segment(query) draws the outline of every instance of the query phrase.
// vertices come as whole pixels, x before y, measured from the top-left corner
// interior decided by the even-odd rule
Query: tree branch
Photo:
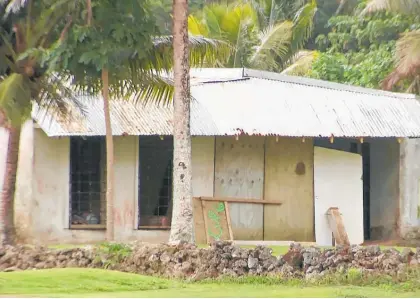
[[[65,38],[70,27],[72,23],[72,18],[73,17],[69,16],[67,23],[63,29],[60,35],[59,41],[62,42]]]
[[[92,4],[91,0],[87,0],[87,25],[90,26],[91,26],[92,20]]]

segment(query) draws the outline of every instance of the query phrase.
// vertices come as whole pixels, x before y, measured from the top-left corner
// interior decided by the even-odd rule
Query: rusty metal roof
[[[420,137],[420,104],[414,95],[387,92],[298,77],[293,77],[274,73],[243,69],[191,69],[191,92],[194,99],[191,104],[191,133],[196,136],[215,135],[235,135],[239,134],[314,137]],[[115,100],[111,102],[111,117],[114,135],[172,135],[173,107],[153,104],[135,104],[129,101]],[[95,135],[105,135],[102,100],[98,98],[94,99],[86,97],[87,117],[76,117],[77,121],[65,122],[49,115],[35,107],[33,113],[33,117],[48,136]]]

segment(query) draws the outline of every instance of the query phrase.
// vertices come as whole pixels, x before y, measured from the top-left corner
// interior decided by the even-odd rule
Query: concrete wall
[[[105,230],[80,230],[70,229],[69,222],[69,157],[70,141],[68,137],[58,138],[50,138],[40,129],[33,129],[31,122],[22,133],[22,150],[20,154],[17,192],[16,199],[16,220],[19,230],[19,235],[22,240],[29,243],[59,243],[63,244],[92,243],[103,241],[105,237]],[[139,240],[150,242],[166,242],[169,237],[169,231],[149,230],[138,230],[138,184],[138,138],[134,136],[114,137],[115,155],[115,238],[120,241]],[[197,196],[213,196],[214,156],[214,138],[197,137],[192,140],[193,153],[194,193]],[[4,132],[0,131],[0,141],[4,141],[7,136]],[[0,159],[4,156],[2,149]]]
[[[22,155],[19,164],[18,182],[22,182],[19,186],[16,203],[18,216],[17,223],[21,228],[18,235],[28,243],[91,243],[103,241],[105,237],[105,230],[79,230],[69,229],[69,151],[70,145],[69,138],[49,138],[41,129],[34,129],[32,142],[33,156],[29,154]],[[129,137],[115,137],[114,141],[115,151],[115,236],[117,240],[141,240],[151,242],[164,242],[168,240],[169,231],[143,231],[137,230],[137,185],[138,145],[138,137],[131,136]],[[30,154],[30,134],[26,134],[24,144]]]
[[[33,158],[33,125],[32,121],[26,121],[22,127],[20,140],[21,143],[19,155],[18,168],[15,198],[15,215],[16,229],[20,239],[24,241],[25,237],[25,233],[31,228],[28,224],[30,221],[30,200],[32,188],[31,179],[32,181],[32,164],[31,162]],[[8,131],[0,126],[0,190],[2,190],[4,179],[8,142]]]
[[[403,237],[407,239],[420,239],[420,223],[417,211],[420,204],[420,139],[406,139],[401,142],[400,157],[400,207],[400,218],[399,220],[400,232]]]
[[[399,214],[399,171],[400,145],[395,138],[382,138],[380,139],[373,139],[369,141],[370,145],[370,161],[371,165],[370,178],[370,231],[372,240],[383,240],[395,237],[397,232],[397,225]]]
[[[48,138],[41,129],[33,129],[31,121],[22,134],[22,145],[18,176],[18,188],[16,198],[16,220],[20,237],[30,242],[55,243],[79,243],[103,241],[106,233],[102,230],[73,230],[69,228],[69,138]],[[381,234],[386,237],[395,223],[399,190],[401,193],[401,220],[403,225],[412,227],[417,225],[417,210],[419,194],[420,162],[420,142],[411,140],[403,142],[401,171],[398,171],[398,142],[394,139],[386,141],[372,142],[372,164],[377,169],[371,184],[376,184],[378,191],[373,195],[372,222],[376,227],[383,227]],[[168,240],[169,231],[145,230],[137,230],[138,212],[138,172],[138,138],[133,136],[115,138],[115,177],[116,181],[115,194],[116,208],[115,215],[115,225],[116,239],[125,240],[137,239],[152,242],[163,242]],[[213,137],[195,137],[193,141],[193,191],[195,196],[214,196],[214,157],[215,142]],[[4,146],[7,142],[7,134],[0,129],[0,165],[4,165]],[[401,175],[401,186],[394,186]],[[279,172],[288,171],[282,167],[278,167]],[[258,197],[250,191],[249,196]],[[0,179],[2,174],[2,167],[0,167]],[[236,191],[231,188],[233,196]]]

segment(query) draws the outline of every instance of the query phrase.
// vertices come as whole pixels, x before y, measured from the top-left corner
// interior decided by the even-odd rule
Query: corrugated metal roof
[[[286,76],[272,73],[238,69],[192,69],[191,74],[191,93],[195,100],[191,103],[191,135],[235,135],[239,134],[317,137],[411,137],[420,137],[420,105],[414,95],[386,92],[303,78]],[[135,104],[127,101],[111,101],[111,116],[114,135],[172,135],[173,106]],[[54,117],[36,114],[41,111],[34,108],[33,116],[48,136],[93,135],[105,135],[102,100],[86,98],[87,108],[87,117],[68,124]]]

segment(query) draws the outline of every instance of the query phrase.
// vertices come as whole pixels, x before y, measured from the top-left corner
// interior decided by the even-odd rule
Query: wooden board
[[[215,140],[214,137],[192,137],[192,182],[193,196],[197,197],[202,196],[207,196],[212,197],[214,188],[214,144]],[[197,244],[206,244],[206,231],[204,225],[204,218],[200,200],[193,200],[193,215],[194,221],[195,239]]]
[[[225,240],[229,240],[231,239],[229,231],[229,222],[227,218],[226,207],[224,202],[217,202],[201,201],[203,209],[204,219],[207,236],[207,243],[210,243],[214,241]]]
[[[236,198],[220,197],[216,198],[210,197],[199,197],[199,199],[207,201],[220,201],[234,203],[244,203],[261,204],[281,205],[281,202],[277,201],[273,201],[257,199],[252,199]]]
[[[336,245],[345,245],[349,246],[350,244],[349,240],[344,224],[343,220],[340,213],[339,209],[335,207],[332,207],[328,209],[327,215],[331,230],[332,230]]]
[[[315,240],[314,231],[314,206],[313,183],[313,143],[311,139],[307,139],[303,143],[301,138],[283,138],[267,137],[265,157],[265,171],[264,200],[281,201],[282,206],[264,206],[264,240],[289,240],[307,242],[312,242]],[[304,171],[302,171],[302,165],[304,165]]]
[[[256,199],[263,198],[264,172],[264,144],[265,138],[256,136],[240,136],[238,141],[232,137],[216,137],[215,168],[215,197],[223,197],[246,198]],[[230,207],[233,235],[234,239],[249,240],[259,240],[263,238],[263,205],[236,203],[231,203]]]

